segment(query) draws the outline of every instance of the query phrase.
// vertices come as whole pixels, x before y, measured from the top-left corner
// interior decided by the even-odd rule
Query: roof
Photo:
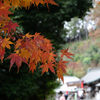
[[[98,83],[94,86],[100,87],[100,83]]]
[[[64,91],[62,92],[68,91],[72,91],[73,90],[74,92],[74,88],[77,88],[75,86],[69,87],[67,86],[67,82],[79,81],[80,79],[74,76],[64,76],[64,85],[62,81],[60,81],[62,85],[59,87],[53,90],[56,92]]]
[[[63,76],[64,78],[64,83],[76,81],[79,81],[80,79],[74,76]],[[62,80],[61,82],[60,80],[61,84],[63,84]]]
[[[96,68],[92,68],[81,80],[85,81],[84,82],[84,84],[87,84],[95,82],[99,80],[100,78],[100,67],[94,67]]]

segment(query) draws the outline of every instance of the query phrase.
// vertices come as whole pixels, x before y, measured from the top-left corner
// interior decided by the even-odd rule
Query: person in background
[[[68,95],[67,91],[64,95],[65,96],[65,100],[67,100],[68,96]]]
[[[78,94],[79,93],[75,92],[74,97],[75,100],[79,99],[78,98]]]
[[[59,100],[65,100],[65,97],[62,91],[60,91],[61,96],[60,96]]]
[[[86,98],[86,93],[84,89],[83,92],[80,98],[81,100]]]

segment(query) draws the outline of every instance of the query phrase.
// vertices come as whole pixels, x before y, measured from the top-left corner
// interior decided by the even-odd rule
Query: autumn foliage
[[[17,34],[17,39],[14,35],[16,32],[16,27],[20,27],[19,26],[18,24],[13,22],[12,19],[10,19],[8,15],[13,13],[9,11],[10,8],[14,8],[13,9],[20,7],[24,7],[29,9],[32,4],[33,4],[38,7],[39,3],[43,4],[45,7],[45,4],[48,8],[49,9],[48,3],[59,6],[52,0],[0,0],[0,57],[2,63],[4,59],[9,59],[10,59],[10,66],[9,70],[11,69],[14,64],[16,64],[18,69],[18,72],[21,66],[22,62],[26,63],[29,68],[29,72],[30,71],[33,73],[36,68],[38,63],[40,63],[40,67],[38,68],[42,68],[42,74],[49,71],[47,70],[50,69],[51,71],[51,72],[55,73],[54,66],[57,70],[57,74],[58,78],[64,81],[63,78],[63,73],[67,74],[66,73],[66,67],[67,69],[66,63],[68,63],[68,61],[63,61],[63,56],[65,55],[67,58],[72,59],[70,56],[74,55],[69,52],[68,53],[68,49],[66,50],[61,50],[62,56],[61,54],[61,58],[58,63],[55,58],[56,57],[58,56],[55,54],[55,50],[53,49],[51,41],[46,38],[38,33],[33,34],[35,35],[31,35],[28,33],[25,34],[27,35],[21,34],[23,35]],[[10,50],[12,46],[13,44],[13,53],[12,53],[6,58],[4,56],[4,54],[6,54],[5,48],[6,50],[6,48]]]
[[[91,12],[89,16],[89,22],[90,20],[94,21],[95,25],[92,26],[96,28],[91,28],[89,31],[89,37],[93,38],[94,39],[98,39],[96,38],[100,37],[100,10],[99,12],[100,8],[100,1],[98,0],[94,0],[94,2],[93,2],[95,6],[94,5],[93,9],[89,9],[91,10]]]

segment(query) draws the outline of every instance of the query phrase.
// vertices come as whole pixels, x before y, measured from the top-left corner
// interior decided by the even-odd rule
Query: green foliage
[[[0,92],[0,100],[23,100],[21,99],[28,100],[33,100],[31,99],[39,100],[44,100],[48,94],[52,94],[53,92],[53,88],[55,88],[60,84],[55,80],[57,77],[58,76],[54,76],[53,73],[49,71],[46,75],[46,73],[42,75],[39,74],[41,74],[41,70],[39,69],[38,71],[38,69],[33,73],[35,74],[29,73],[28,72],[28,68],[24,63],[20,69],[19,73],[17,73],[17,67],[14,65],[9,73],[8,69],[9,71],[9,67],[7,63],[8,62],[3,62],[6,64],[0,64],[1,67],[0,72],[0,87],[1,85]]]
[[[83,64],[86,65],[90,65],[91,63],[91,58],[89,57],[87,57],[83,59]]]
[[[68,68],[67,74],[70,76],[73,76],[74,74],[72,68]]]
[[[83,61],[85,55],[83,54],[79,55],[80,57],[81,58],[77,60]]]
[[[98,64],[100,60],[99,61],[100,57],[100,54],[98,53],[97,53],[93,55],[93,60],[94,60],[96,64]]]
[[[78,54],[77,53],[74,57],[74,60],[77,61],[80,59],[80,55]]]
[[[98,46],[94,45],[89,46],[89,49],[87,51],[87,53],[98,52]]]
[[[68,70],[71,74],[70,70],[74,71],[73,72],[73,75],[79,77],[80,77],[84,76],[87,72],[87,70],[88,68],[100,66],[100,45],[99,47],[100,43],[100,37],[97,41],[97,38],[96,40],[88,39],[84,41],[76,42],[71,43],[70,45],[69,52],[71,52],[76,55],[73,56],[74,61],[77,65],[77,66],[73,68],[69,66],[68,67],[67,71]],[[66,44],[65,47],[66,48],[68,44]]]

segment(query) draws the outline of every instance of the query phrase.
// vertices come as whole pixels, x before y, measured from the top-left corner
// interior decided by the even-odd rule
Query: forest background
[[[78,17],[82,19],[83,19],[86,14],[86,13],[92,6],[92,0],[89,1],[85,0],[77,0],[73,2],[73,0],[67,0],[69,1],[61,0],[55,0],[55,2],[60,6],[50,5],[49,4],[49,9],[46,7],[42,5],[38,5],[38,8],[34,6],[31,6],[28,10],[24,8],[20,9],[15,9],[15,11],[11,9],[9,10],[15,14],[9,16],[12,20],[18,23],[21,27],[19,28],[17,28],[17,30],[20,34],[29,32],[32,34],[36,33],[34,32],[39,32],[47,38],[51,40],[54,45],[54,47],[57,51],[58,50],[65,47],[65,48],[69,46],[71,51],[75,54],[74,59],[76,62],[69,63],[68,67],[68,73],[69,75],[74,75],[78,77],[82,77],[86,72],[86,68],[82,66],[78,65],[78,64],[80,64],[78,60],[79,60],[79,58],[76,49],[78,45],[80,42],[75,43],[75,45],[72,43],[66,41],[65,35],[66,36],[67,35],[66,30],[63,29],[64,23],[64,21],[69,21],[74,17]],[[16,72],[17,68],[16,65],[13,66],[10,72],[9,71],[9,61],[6,61],[6,60],[2,63],[0,63],[1,68],[0,69],[0,83],[1,87],[0,90],[0,94],[1,100],[22,100],[23,98],[26,100],[30,100],[33,98],[35,98],[37,100],[46,100],[44,99],[48,97],[47,96],[53,93],[53,89],[57,87],[60,84],[56,82],[57,77],[56,74],[51,73],[50,70],[48,73],[44,73],[41,77],[41,70],[39,69],[38,68],[35,72],[34,70],[34,74],[30,73],[27,73],[28,68],[27,67],[24,63],[22,66],[18,74]],[[84,65],[87,64],[87,60],[92,61],[92,59],[86,57],[86,58],[83,63]],[[75,72],[77,69],[81,69],[81,74]],[[73,64],[74,63],[76,64],[80,67],[78,67],[73,66]],[[67,46],[62,45],[67,43]],[[83,35],[82,37],[84,37],[84,35],[85,34],[80,34]],[[69,67],[71,64],[72,68],[70,67]],[[75,67],[75,70],[72,69]],[[74,73],[72,74],[73,70],[74,71]],[[86,39],[88,38],[84,38],[82,39]],[[73,40],[73,38],[70,39]],[[82,57],[85,58],[85,57],[86,56]],[[77,57],[76,55],[77,53]]]
[[[99,8],[100,10],[100,5],[97,5],[100,3],[99,1],[95,1],[97,2],[93,3],[93,10],[91,7],[90,10],[89,14],[86,15],[83,20],[80,19],[76,17],[74,18],[64,26],[66,26],[68,27],[63,29],[69,34],[70,33],[69,37],[67,38],[67,42],[70,44],[67,44],[63,47],[65,48],[69,46],[70,46],[70,51],[75,54],[73,58],[74,58],[74,61],[69,63],[68,65],[68,69],[67,71],[69,75],[76,76],[81,79],[91,68],[95,67],[99,67],[100,65],[100,55],[99,57],[100,53],[100,19],[99,14],[100,16]]]

